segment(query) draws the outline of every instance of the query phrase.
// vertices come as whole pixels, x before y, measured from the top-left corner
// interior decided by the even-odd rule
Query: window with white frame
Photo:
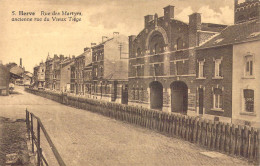
[[[221,68],[222,64],[221,66],[222,59],[215,59],[215,74],[213,75],[217,78],[220,77],[222,77],[222,66]]]
[[[199,65],[198,72],[198,78],[204,78],[204,61],[199,61],[198,64]]]
[[[245,89],[243,90],[244,102],[244,108],[245,112],[254,112],[254,90],[250,89]]]
[[[253,64],[254,66],[253,61],[253,56],[251,55],[249,55],[245,57],[245,76],[253,76],[254,72],[253,74]]]
[[[218,88],[214,88],[213,91],[213,109],[221,109],[222,111],[223,103],[222,105],[223,101],[222,89]]]

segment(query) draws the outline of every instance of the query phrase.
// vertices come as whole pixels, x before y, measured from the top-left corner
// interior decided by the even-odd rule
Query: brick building
[[[57,56],[55,53],[53,60],[52,67],[52,90],[59,91],[61,91],[60,87],[61,83],[60,81],[61,79],[61,63],[64,59],[64,55]]]
[[[71,66],[74,65],[74,61],[71,58],[65,57],[63,61],[60,62],[60,68],[61,66],[60,73],[60,91],[65,92],[70,92],[70,88],[71,74]]]
[[[34,87],[38,88],[39,89],[44,89],[45,87],[45,63],[41,62],[38,66],[34,67],[34,71],[33,75],[34,81]]]
[[[128,66],[128,40],[126,36],[122,35],[121,36],[118,32],[114,32],[112,38],[104,39],[106,38],[102,37],[102,43],[92,47],[92,77],[93,81],[91,89],[92,91],[92,97],[96,99],[100,99],[110,101],[122,103],[126,104],[128,99],[127,98],[127,88]]]
[[[260,39],[260,30],[259,21],[259,16],[247,18],[246,16],[243,20],[238,19],[244,13],[247,17],[251,10],[246,12],[237,10],[238,6],[254,6],[253,10],[255,10],[259,3],[256,4],[256,1],[247,1],[239,5],[235,0],[235,24],[227,27],[221,32],[198,48],[196,52],[196,79],[195,83],[197,84],[197,114],[208,119],[230,122],[234,119],[234,121],[240,119],[248,120],[252,118],[256,118],[258,116],[255,109],[259,107],[255,103],[255,108],[249,111],[241,110],[241,108],[245,108],[245,97],[241,98],[244,94],[249,94],[251,96],[250,100],[254,100],[253,94],[256,89],[257,81],[259,84],[259,80],[252,78],[254,76],[245,77],[244,70],[247,70],[245,66],[247,63],[247,58],[252,59],[253,55],[259,53],[259,42],[255,41]],[[248,68],[253,66],[251,66],[251,61]],[[257,95],[255,97],[259,99]]]
[[[85,49],[84,47],[85,61],[85,65],[83,71],[84,90],[84,95],[88,97],[91,97],[91,87],[93,79],[92,78],[92,49],[87,47]],[[91,45],[95,45],[93,42]]]
[[[46,66],[45,73],[45,88],[48,89],[52,89],[53,79],[53,58],[51,58],[49,54],[48,55],[45,62],[45,68]]]
[[[75,91],[74,91],[76,95],[84,95],[84,85],[83,72],[85,65],[85,55],[84,53],[78,56],[74,59],[75,75],[76,76],[74,87],[75,87]]]
[[[9,69],[0,62],[0,95],[9,95],[9,86],[10,74]]]
[[[156,14],[154,15],[148,15],[144,17],[144,29],[136,36],[129,36],[129,73],[128,77],[129,81],[129,104],[134,105],[140,105],[154,109],[162,110],[168,112],[172,112],[186,114],[195,114],[196,100],[196,87],[193,82],[196,78],[195,63],[195,52],[194,48],[218,33],[227,26],[223,25],[201,22],[201,15],[198,13],[194,13],[189,16],[189,24],[185,23],[174,18],[174,6],[168,6],[164,8],[164,16],[160,17]]]

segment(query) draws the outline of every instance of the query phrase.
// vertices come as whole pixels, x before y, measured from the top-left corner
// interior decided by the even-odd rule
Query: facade
[[[84,49],[85,61],[85,65],[83,70],[83,74],[84,88],[84,95],[88,97],[91,97],[91,93],[92,77],[92,49],[87,47]]]
[[[2,64],[0,64],[0,95],[9,95],[9,87],[10,73],[7,67]]]
[[[259,21],[259,16],[255,17],[251,17],[242,21],[238,21],[237,18],[243,14],[251,13],[250,10],[246,12],[239,12],[237,7],[245,5],[250,6],[259,5],[254,1],[247,1],[240,4],[235,3],[235,24],[227,27],[220,33],[210,40],[206,42],[201,46],[197,48],[196,55],[196,81],[197,91],[196,96],[197,100],[196,104],[197,115],[204,117],[208,119],[217,120],[234,123],[243,124],[252,122],[252,125],[257,124],[257,118],[260,114],[257,111],[258,106],[255,99],[260,99],[256,91],[259,81],[257,78],[257,72],[259,69],[257,66],[257,55],[259,52],[260,26]]]
[[[74,62],[75,70],[75,77],[76,75],[75,84],[75,94],[78,95],[84,95],[84,87],[83,72],[85,65],[85,55],[84,53],[76,57]]]
[[[60,80],[60,91],[65,92],[70,92],[70,89],[71,67],[74,63],[71,58],[66,58],[60,63],[61,67]]]
[[[119,35],[119,32],[114,32],[113,37],[108,39],[97,45],[92,47],[92,77],[93,81],[91,89],[92,91],[92,97],[96,99],[100,99],[110,101],[126,104],[128,100],[127,91],[128,64],[128,41],[127,37],[123,35]]]
[[[57,56],[55,53],[53,60],[52,71],[52,90],[59,91],[61,91],[60,86],[61,88],[60,83],[61,85],[60,79],[61,81],[61,63],[64,59],[64,55]]]
[[[48,89],[52,89],[53,80],[52,76],[53,78],[53,60],[54,59],[50,58],[49,54],[48,54],[45,64],[46,68],[45,73],[45,88]]]
[[[233,65],[233,74],[232,93],[233,91],[232,100],[232,119],[233,123],[244,125],[248,125],[260,128],[260,102],[259,104],[260,98],[260,68],[260,56],[259,58],[260,52],[260,27],[258,24],[258,40],[243,43],[235,44],[233,47],[234,56]]]
[[[260,10],[260,4],[259,0],[246,0],[242,3],[239,3],[239,0],[235,0],[234,11],[234,20],[235,24],[246,22],[251,20],[260,19],[260,14],[259,16]]]
[[[129,36],[129,73],[128,77],[129,81],[129,104],[134,105],[141,105],[141,106],[168,112],[196,115],[196,87],[194,83],[196,77],[195,48],[210,38],[217,34],[227,26],[223,25],[201,22],[201,16],[199,13],[195,13],[189,16],[189,24],[185,23],[174,18],[174,6],[168,6],[164,8],[164,16],[158,18],[158,14],[152,15],[148,15],[144,17],[144,29],[136,36]]]
[[[34,67],[33,79],[34,81],[34,87],[40,89],[38,88],[43,89],[45,88],[45,63],[41,62],[39,65],[39,66]]]

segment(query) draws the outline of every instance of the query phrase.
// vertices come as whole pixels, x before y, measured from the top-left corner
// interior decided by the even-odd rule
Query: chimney
[[[201,14],[199,13],[194,13],[190,15],[189,16],[189,47],[193,47],[198,46],[199,42],[198,41],[198,36],[197,31],[200,30],[201,30]]]
[[[91,43],[91,47],[96,46],[96,43]]]
[[[190,15],[189,16],[189,26],[190,30],[201,30],[201,14],[199,13],[194,13]]]
[[[102,36],[102,42],[104,42],[109,38],[107,36]]]
[[[136,56],[131,54],[134,54],[133,45],[133,41],[135,40],[136,36],[135,35],[131,35],[130,37],[129,35],[129,58],[135,57]]]
[[[64,60],[64,55],[61,54],[60,56],[60,60]]]
[[[145,28],[148,27],[148,23],[153,20],[153,15],[146,15],[145,17],[144,15],[145,24],[144,22]]]
[[[113,38],[115,38],[119,36],[119,32],[113,32]]]
[[[22,68],[22,58],[20,58],[20,65]]]
[[[166,20],[166,21],[174,18],[174,6],[168,5],[170,6],[164,7],[164,20]]]
[[[89,47],[85,47],[84,50],[84,52],[90,49]]]

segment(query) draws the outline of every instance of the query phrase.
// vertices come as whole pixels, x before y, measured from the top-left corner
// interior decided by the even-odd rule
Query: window
[[[222,90],[219,88],[214,88],[213,93],[213,109],[221,109],[222,111],[222,109],[223,103],[222,105],[223,101]]]
[[[222,67],[221,63],[222,59],[215,59],[215,78],[219,78],[222,77]]]
[[[243,90],[244,100],[244,106],[245,104],[244,108],[245,112],[254,112],[254,90],[249,89],[245,89]]]
[[[199,65],[198,74],[198,78],[204,78],[204,61],[199,61]]]
[[[183,42],[182,38],[178,38],[176,42],[177,42],[177,50],[183,49]]]
[[[246,62],[245,67],[245,76],[253,76],[253,56],[251,55],[249,55],[245,57],[245,64]]]
[[[141,56],[141,49],[139,47],[137,50],[137,56]]]

